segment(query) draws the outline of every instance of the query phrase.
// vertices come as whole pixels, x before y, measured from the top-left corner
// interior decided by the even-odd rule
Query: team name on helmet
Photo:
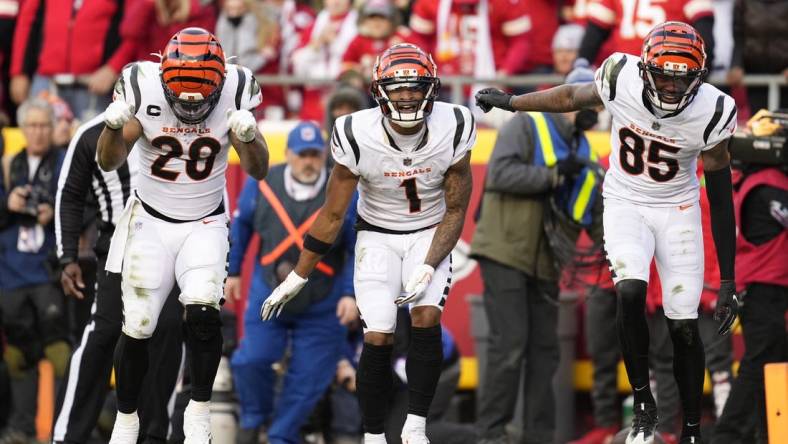
[[[652,105],[664,111],[678,113],[690,104],[697,93],[706,75],[706,57],[703,40],[697,31],[691,26],[685,23],[674,21],[669,21],[654,27],[644,39],[639,67],[641,77],[644,82],[645,94]]]
[[[225,78],[225,57],[221,46],[215,36],[202,28],[190,27],[177,32],[169,41],[162,56],[160,71],[160,75],[166,98],[177,118],[186,124],[196,124],[204,121],[216,105],[220,97]]]
[[[373,76],[371,86],[371,92],[385,117],[401,126],[412,127],[423,121],[431,112],[440,88],[440,81],[437,75],[437,68],[431,56],[413,44],[397,44],[384,51],[377,59],[373,69]],[[392,100],[389,93],[404,88],[414,91],[422,98],[416,100]]]

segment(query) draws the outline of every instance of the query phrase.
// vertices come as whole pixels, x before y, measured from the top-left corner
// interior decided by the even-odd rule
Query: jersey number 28
[[[662,157],[659,152],[677,153],[680,149],[654,140],[647,142],[629,128],[622,128],[619,132],[620,146],[619,159],[622,169],[631,175],[640,175],[647,169],[648,174],[655,182],[666,182],[675,177],[679,169],[678,161],[674,158]],[[646,169],[646,161],[644,161],[643,154],[645,150],[649,151],[646,157],[649,165]],[[656,166],[661,164],[665,165],[666,169]]]
[[[188,152],[189,159],[185,161],[186,166],[185,171],[189,178],[196,181],[203,180],[210,176],[216,156],[221,151],[221,143],[215,139],[207,137],[201,137],[196,139],[189,145]],[[184,150],[179,140],[171,136],[158,136],[151,141],[151,145],[164,151],[153,163],[151,167],[151,175],[170,181],[175,181],[181,172],[165,168],[166,164],[173,158],[178,158],[183,155]],[[207,154],[203,148],[208,148]]]

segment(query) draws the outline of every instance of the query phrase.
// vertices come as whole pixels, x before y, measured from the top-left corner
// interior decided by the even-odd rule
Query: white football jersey
[[[678,206],[697,202],[699,198],[699,184],[696,173],[698,156],[703,151],[710,149],[733,134],[736,128],[736,107],[733,99],[710,84],[703,83],[694,99],[688,106],[676,115],[667,114],[660,119],[649,110],[651,106],[644,94],[644,83],[640,76],[638,67],[639,57],[616,52],[608,58],[596,72],[595,83],[598,93],[612,117],[610,166],[604,180],[603,195],[607,198],[613,198],[649,206]]]
[[[231,64],[226,64],[226,75],[219,102],[205,120],[198,124],[185,124],[177,118],[166,100],[159,74],[159,63],[149,62],[137,62],[127,66],[116,84],[114,100],[122,100],[135,106],[135,116],[142,125],[143,135],[137,142],[134,149],[139,151],[139,163],[138,194],[141,200],[165,216],[179,220],[197,220],[216,210],[222,201],[226,181],[225,176],[229,146],[227,110],[253,109],[261,103],[262,99],[259,86],[249,69]]]
[[[475,121],[469,109],[463,106],[435,101],[431,114],[426,119],[426,131],[423,141],[410,152],[398,148],[383,127],[384,116],[378,107],[360,111],[337,119],[331,141],[332,154],[337,163],[343,165],[360,178],[359,187],[358,214],[363,220],[377,227],[395,231],[411,231],[425,228],[438,224],[442,219],[446,210],[443,187],[444,175],[449,167],[461,160],[471,150],[476,138]]]

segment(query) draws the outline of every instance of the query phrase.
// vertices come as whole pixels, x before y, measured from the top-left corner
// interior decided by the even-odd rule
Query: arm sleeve
[[[331,150],[332,156],[336,163],[340,164],[346,167],[356,176],[360,176],[360,172],[358,168],[358,157],[360,154],[358,147],[352,134],[352,120],[348,120],[351,116],[343,116],[337,119],[335,123],[331,138]],[[350,137],[346,132],[350,130]],[[349,138],[352,139],[353,144]]]
[[[83,131],[79,137],[72,139],[67,152],[59,178],[55,209],[55,231],[57,243],[57,252],[59,260],[65,258],[77,260],[79,248],[79,240],[82,230],[86,198],[90,191],[92,176],[97,169],[97,165],[95,161],[95,149],[97,141],[95,131]]]
[[[736,233],[732,189],[731,172],[729,166],[718,170],[704,172],[706,184],[706,192],[709,199],[710,209],[710,217],[712,234],[717,252],[721,280],[734,280]]]
[[[693,22],[692,25],[696,28],[704,42],[707,57],[706,66],[710,71],[714,66],[714,55],[715,43],[713,31],[714,23],[714,15],[703,15]]]
[[[733,52],[731,62],[731,67],[743,67],[743,55],[745,32],[745,26],[743,18],[746,11],[745,0],[737,0],[734,7],[733,14],[733,39],[734,43],[733,48]]]
[[[358,197],[357,191],[350,203],[345,219],[342,230],[342,244],[345,249],[345,263],[339,276],[341,289],[342,289],[341,296],[349,295],[354,296],[355,294],[353,281],[354,275],[355,253],[356,232],[353,227],[356,219],[357,212],[356,208]]]
[[[42,33],[41,28],[43,24],[43,15],[44,7],[42,3],[45,0],[27,0],[22,2],[13,38],[13,48],[11,57],[10,76],[23,75],[31,75],[35,72],[39,53]]]
[[[485,191],[491,191],[523,195],[534,195],[548,191],[552,187],[553,175],[549,168],[530,164],[524,157],[524,151],[532,151],[534,147],[534,138],[531,125],[526,123],[525,118],[519,115],[506,122],[499,132],[488,165],[485,187]]]
[[[592,21],[589,21],[586,27],[581,43],[578,54],[578,58],[584,58],[592,63],[596,58],[600,49],[609,36],[611,32],[609,28],[605,28]]]
[[[237,207],[234,211],[230,229],[230,246],[228,276],[240,276],[242,264],[250,240],[254,231],[253,219],[259,193],[258,188],[257,181],[250,177],[247,180],[237,201]]]

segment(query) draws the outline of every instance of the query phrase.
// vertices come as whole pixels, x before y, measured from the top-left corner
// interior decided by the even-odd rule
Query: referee
[[[87,195],[91,192],[97,203],[97,219],[98,236],[95,247],[97,259],[96,296],[91,309],[91,317],[71,358],[63,385],[59,388],[53,435],[53,443],[87,443],[103,405],[108,390],[115,346],[121,331],[122,312],[121,275],[104,271],[108,251],[115,224],[136,184],[137,150],[131,150],[128,162],[114,172],[103,172],[95,162],[97,141],[104,126],[102,113],[80,127],[70,142],[61,173],[56,197],[55,222],[58,258],[62,267],[61,282],[66,294],[79,299],[84,298],[85,286],[78,260],[78,247]],[[175,386],[180,370],[183,350],[181,325],[182,309],[176,297],[179,290],[175,288],[165,304],[150,349],[150,367],[143,386],[143,394],[140,405],[142,443],[164,443],[167,439]]]

